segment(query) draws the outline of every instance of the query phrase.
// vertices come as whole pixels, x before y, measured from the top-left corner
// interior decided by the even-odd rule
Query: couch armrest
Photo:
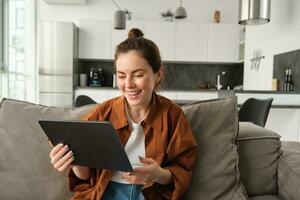
[[[300,184],[300,142],[282,142],[282,153],[279,160],[278,169],[278,188],[280,196],[281,196],[285,199],[292,200],[299,200],[300,194],[299,186]]]

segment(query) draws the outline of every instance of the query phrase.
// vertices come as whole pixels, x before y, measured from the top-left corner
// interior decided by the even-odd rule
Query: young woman
[[[196,142],[184,113],[176,104],[164,97],[158,95],[155,91],[163,77],[163,70],[159,51],[154,42],[143,37],[143,33],[138,29],[132,29],[128,35],[128,39],[118,45],[115,55],[115,61],[118,86],[122,95],[97,105],[94,109],[82,118],[82,120],[90,120],[109,121],[114,125],[121,142],[125,145],[125,150],[134,169],[134,172],[124,172],[100,169],[95,169],[82,166],[70,165],[74,159],[73,154],[66,145],[59,144],[50,151],[51,162],[56,170],[63,171],[70,168],[69,181],[70,189],[75,192],[72,199],[107,200],[140,199],[151,199],[155,200],[164,199],[180,199],[182,195],[188,188],[196,155]]]

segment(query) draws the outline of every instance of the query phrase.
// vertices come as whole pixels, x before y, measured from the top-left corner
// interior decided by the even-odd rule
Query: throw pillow
[[[247,200],[247,195],[240,180],[240,176],[238,166],[239,156],[238,158],[237,144],[238,128],[237,101],[235,97],[230,97],[232,98],[209,100],[195,103],[183,106],[183,109],[189,121],[198,144],[198,157],[193,172],[192,182],[190,188],[185,195],[185,199],[191,199],[196,200],[200,199],[211,200],[219,199],[226,200]]]
[[[77,120],[84,114],[90,110],[93,105],[86,106],[75,109],[68,109],[44,106],[16,100],[8,99],[3,99],[0,105],[0,181],[1,179],[0,189],[1,199],[10,200],[18,200],[22,199],[39,200],[41,199],[46,200],[69,199],[71,195],[68,188],[66,173],[59,173],[51,166],[49,155],[51,148],[43,131],[38,124],[38,119],[60,119]]]

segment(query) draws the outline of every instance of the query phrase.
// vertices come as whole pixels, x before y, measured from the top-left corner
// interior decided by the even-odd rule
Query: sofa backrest
[[[246,189],[247,193],[249,197],[253,196],[266,195],[278,195],[277,172],[278,164],[280,153],[281,146],[280,137],[277,133],[252,123],[246,122],[239,122],[239,135],[238,139],[239,149],[239,156],[240,160],[239,167],[242,182]]]
[[[3,99],[0,105],[0,178],[1,182],[0,187],[0,199],[11,200],[29,199],[32,200],[58,200],[69,199],[71,195],[68,188],[66,173],[59,173],[54,169],[50,163],[49,153],[51,148],[48,143],[47,138],[38,124],[38,119],[66,119],[75,120],[90,110],[92,106],[87,106],[74,109],[67,109],[44,106],[10,99]]]

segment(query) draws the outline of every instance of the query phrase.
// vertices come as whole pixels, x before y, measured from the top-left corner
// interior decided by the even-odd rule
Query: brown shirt
[[[155,93],[153,93],[148,114],[141,124],[145,134],[145,152],[147,158],[152,158],[162,167],[169,170],[172,174],[172,183],[168,185],[161,185],[157,183],[144,187],[143,192],[145,199],[169,199],[174,200],[179,199],[189,186],[192,173],[192,169],[196,158],[196,142],[194,138],[188,122],[181,108],[171,101]],[[115,128],[122,144],[125,145],[131,133],[130,127],[127,121],[125,110],[125,97],[121,96],[97,105],[94,109],[82,118],[82,120],[89,120],[110,121]],[[78,178],[71,169],[69,173],[69,185],[71,190],[75,192],[72,200],[99,200],[103,194],[109,182],[112,175],[112,171],[103,169],[91,169],[91,179],[84,181]]]

